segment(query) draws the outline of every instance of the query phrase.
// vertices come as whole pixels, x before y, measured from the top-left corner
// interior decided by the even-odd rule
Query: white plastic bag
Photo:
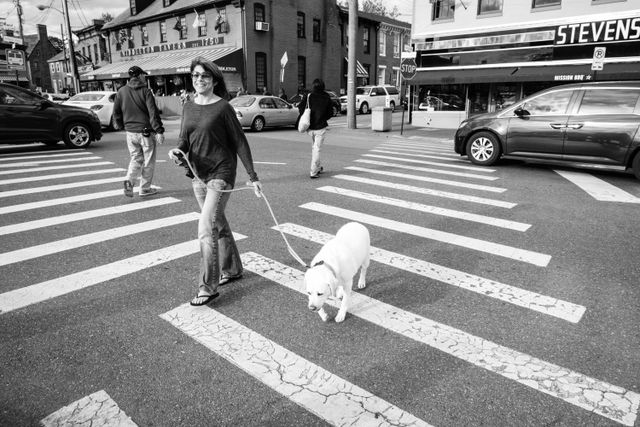
[[[299,132],[303,133],[307,131],[309,129],[310,125],[310,117],[311,113],[310,106],[310,95],[311,94],[307,95],[306,107],[298,122],[298,128]]]

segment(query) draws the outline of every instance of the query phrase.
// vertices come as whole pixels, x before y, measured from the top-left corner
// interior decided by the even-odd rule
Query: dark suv
[[[87,148],[93,140],[98,141],[102,136],[100,122],[96,114],[88,109],[60,104],[50,101],[26,89],[10,84],[0,83],[0,143],[7,144],[40,142],[50,145],[55,145],[62,139],[68,148]]]
[[[524,157],[547,158],[583,162],[617,165],[632,169],[636,177],[640,180],[640,81],[620,82],[595,82],[557,86],[534,94],[501,111],[474,116],[462,122],[455,134],[455,152],[467,156],[473,163],[481,165],[492,165],[503,155]]]

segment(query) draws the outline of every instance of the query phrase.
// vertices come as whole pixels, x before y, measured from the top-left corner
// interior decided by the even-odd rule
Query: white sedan
[[[296,126],[299,114],[298,109],[294,107],[290,104],[275,96],[251,95],[244,95],[235,98],[230,101],[243,128],[248,127],[255,131],[261,131],[266,127],[289,126]]]
[[[112,115],[114,102],[116,94],[116,91],[91,91],[80,93],[63,102],[63,104],[78,106],[92,110],[96,113],[103,127],[114,128]]]

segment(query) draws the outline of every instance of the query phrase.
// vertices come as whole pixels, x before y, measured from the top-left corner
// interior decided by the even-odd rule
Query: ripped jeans
[[[215,179],[208,181],[205,186],[198,180],[194,178],[192,182],[194,193],[201,210],[198,226],[198,234],[201,256],[199,287],[199,294],[204,292],[211,294],[216,292],[221,274],[225,276],[235,276],[243,273],[243,269],[241,259],[231,230],[224,212],[231,193],[220,190],[230,190],[234,186],[220,179]]]

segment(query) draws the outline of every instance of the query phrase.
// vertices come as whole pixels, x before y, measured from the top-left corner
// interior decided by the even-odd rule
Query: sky
[[[61,25],[64,21],[61,13],[63,9],[62,0],[19,0],[23,11],[23,28],[25,34],[36,34],[36,24],[43,24],[47,26],[48,35],[59,36]],[[67,0],[72,30],[83,28],[91,24],[93,19],[100,19],[101,15],[106,12],[115,17],[121,13],[129,7],[129,0]],[[15,4],[16,0],[0,0],[0,19],[6,18],[6,24],[12,24],[18,30],[18,19]],[[411,15],[413,0],[384,0],[385,6],[390,9],[397,5],[401,15],[396,18],[406,22],[411,22]],[[37,5],[51,6],[51,8],[43,11],[38,10]]]

